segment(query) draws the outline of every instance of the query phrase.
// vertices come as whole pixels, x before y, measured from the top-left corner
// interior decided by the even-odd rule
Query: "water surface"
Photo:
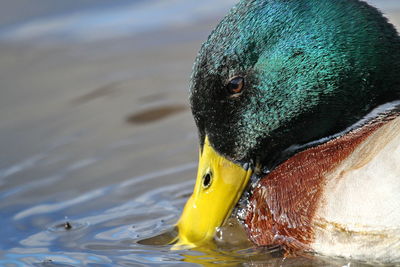
[[[164,233],[170,233],[194,184],[197,156],[197,135],[188,104],[188,81],[193,60],[201,44],[218,21],[235,1],[231,0],[215,1],[176,0],[166,1],[120,1],[117,5],[106,1],[82,1],[81,7],[62,0],[58,6],[52,1],[42,1],[43,7],[29,1],[19,0],[3,5],[1,12],[0,41],[0,266],[77,266],[81,265],[106,266],[141,266],[212,265],[219,262],[228,265],[259,266],[307,266],[311,265],[340,266],[348,264],[348,260],[310,257],[282,258],[278,252],[252,248],[227,247],[216,249],[206,248],[194,250],[170,251],[170,247],[162,242],[147,245],[138,241]],[[399,23],[400,6],[396,0],[372,1],[380,6],[394,23]],[[360,266],[365,264],[352,262],[352,266]]]

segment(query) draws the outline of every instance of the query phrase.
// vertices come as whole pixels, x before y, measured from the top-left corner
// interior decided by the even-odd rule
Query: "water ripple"
[[[17,25],[12,27],[0,34],[0,38],[4,41],[25,41],[29,40],[42,41],[49,38],[53,41],[84,41],[84,42],[132,35],[162,28],[189,24],[206,17],[224,13],[237,1],[233,0],[221,0],[217,3],[212,0],[199,1],[191,0],[176,0],[170,1],[155,0],[151,1],[145,1],[121,7],[93,10],[48,18],[38,19]]]
[[[119,187],[122,188],[129,186],[151,179],[168,175],[175,174],[189,170],[193,169],[197,166],[197,162],[193,162],[189,163],[180,165],[170,168],[145,174],[140,176],[136,176],[129,179],[119,184]]]
[[[37,205],[17,213],[13,218],[15,220],[19,220],[29,216],[36,215],[42,213],[51,213],[75,205],[89,201],[104,195],[107,192],[108,188],[100,188],[102,189],[97,189],[86,193],[79,196],[75,198],[58,203],[50,204],[43,204]]]

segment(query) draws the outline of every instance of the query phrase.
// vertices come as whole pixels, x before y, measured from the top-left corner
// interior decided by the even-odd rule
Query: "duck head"
[[[238,3],[220,23],[203,45],[196,59],[191,80],[191,104],[200,139],[200,161],[194,193],[189,200],[178,223],[180,244],[198,245],[213,238],[216,227],[220,226],[230,213],[243,192],[256,165],[260,171],[273,168],[299,150],[293,148],[333,135],[352,125],[375,107],[383,103],[399,98],[400,84],[400,42],[396,31],[377,10],[358,0],[246,0]]]

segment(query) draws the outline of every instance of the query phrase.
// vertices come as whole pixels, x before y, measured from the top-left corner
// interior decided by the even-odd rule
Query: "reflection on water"
[[[151,1],[134,1],[130,4],[119,5],[115,4],[106,8],[97,8],[82,10],[56,16],[47,16],[11,26],[7,27],[0,36],[1,39],[11,41],[24,41],[31,40],[38,41],[42,38],[51,38],[52,41],[63,41],[67,40],[80,41],[89,41],[114,38],[141,33],[167,26],[172,27],[178,27],[182,25],[194,24],[198,20],[208,16],[224,13],[235,1],[231,0],[220,0],[217,5],[211,0],[204,0],[200,2],[193,0],[177,0],[171,1],[153,0]]]
[[[343,266],[349,262],[342,259],[328,259],[311,257],[282,258],[281,252],[275,248],[253,248],[250,244],[240,243],[236,232],[225,228],[220,229],[216,244],[191,250],[170,250],[169,242],[175,238],[174,226],[194,184],[197,156],[197,135],[188,105],[188,84],[192,63],[201,43],[234,0],[200,2],[183,0],[153,1],[126,1],[114,6],[101,1],[102,5],[82,9],[69,7],[70,12],[47,14],[0,27],[0,171],[0,266],[54,266],[105,265],[144,266],[153,265],[174,266],[178,264],[211,266],[216,263],[232,266],[304,266],[317,265]],[[397,12],[387,8],[387,15],[395,20]],[[28,8],[31,2],[20,0],[13,3],[23,3]],[[379,2],[384,6],[392,0]],[[351,266],[363,266],[353,262]],[[7,12],[4,5],[1,12]]]
[[[187,109],[187,107],[183,105],[172,105],[170,106],[161,106],[150,109],[144,111],[129,115],[126,120],[129,123],[138,124],[145,123],[149,123],[175,114],[183,111]]]

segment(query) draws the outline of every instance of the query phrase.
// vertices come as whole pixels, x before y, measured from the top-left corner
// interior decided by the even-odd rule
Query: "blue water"
[[[184,0],[120,1],[116,3],[88,0],[73,4],[69,1],[42,0],[42,6],[27,0],[2,2],[0,35],[0,266],[78,266],[82,265],[103,266],[140,266],[213,265],[217,263],[233,266],[308,266],[312,265],[343,266],[349,261],[341,259],[307,258],[284,258],[256,248],[243,249],[237,248],[201,249],[186,251],[171,251],[166,242],[193,187],[197,160],[197,134],[188,105],[188,86],[192,63],[202,42],[235,1],[231,0],[206,1]],[[397,0],[382,1],[378,3],[393,19],[399,7]],[[164,233],[164,240],[145,242],[141,241]],[[350,266],[364,266],[358,262]]]
[[[168,27],[175,27],[183,24],[186,26],[211,17],[223,14],[236,2],[232,0],[226,0],[220,1],[216,4],[210,0],[201,1],[189,0],[179,0],[171,1],[154,0],[150,1],[131,1],[130,3],[111,5],[99,5],[79,10],[64,14],[47,14],[43,16],[4,27],[0,37],[6,41],[38,41],[43,38],[55,41],[89,41],[114,38],[125,36],[132,36],[136,34]]]

